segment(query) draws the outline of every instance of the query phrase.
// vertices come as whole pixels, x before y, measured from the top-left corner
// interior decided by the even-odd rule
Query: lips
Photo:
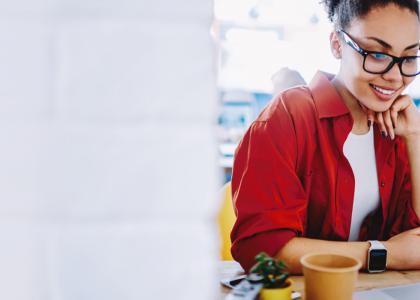
[[[377,97],[381,99],[382,100],[389,100],[398,92],[400,88],[392,88],[380,86],[372,84],[369,84]]]

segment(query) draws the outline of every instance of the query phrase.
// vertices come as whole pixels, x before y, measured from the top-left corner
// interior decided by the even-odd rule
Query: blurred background
[[[328,38],[330,27],[317,0],[278,1],[270,0],[180,0],[176,1],[114,0],[0,0],[0,299],[60,300],[111,299],[218,299],[218,268],[220,239],[216,219],[221,203],[219,188],[230,179],[233,152],[244,131],[277,91],[282,90],[282,68],[296,69],[307,82],[318,69],[335,72],[338,64],[329,53]],[[418,79],[409,92],[416,98],[420,98]]]
[[[210,0],[151,1],[137,0],[0,0],[0,299],[55,300],[197,299],[198,292],[211,298],[218,286],[215,263],[218,258],[217,233],[213,219],[218,206],[216,193],[220,180],[217,169],[217,150],[214,129],[217,103],[215,46],[210,34],[214,3]]]

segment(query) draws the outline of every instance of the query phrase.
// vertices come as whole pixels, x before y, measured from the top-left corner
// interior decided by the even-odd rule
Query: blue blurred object
[[[255,98],[253,94],[246,91],[235,90],[233,91],[229,91],[221,92],[220,96],[222,104],[222,111],[219,117],[219,124],[226,128],[240,128],[247,127],[252,122],[253,112],[253,106],[255,102]]]
[[[415,98],[414,101],[415,105],[419,108],[420,108],[420,98]]]
[[[270,101],[272,99],[273,95],[268,93],[254,93],[254,94],[256,101],[254,114],[254,118],[256,118],[261,111],[265,108]]]
[[[228,91],[220,91],[221,109],[218,118],[220,144],[219,145],[219,150],[220,154],[219,163],[221,167],[225,168],[225,180],[229,181],[231,177],[230,169],[232,169],[234,152],[238,143],[252,122],[256,119],[258,115],[271,99],[271,94],[241,90],[232,90]]]
[[[222,127],[227,128],[247,128],[252,121],[253,115],[253,111],[251,103],[245,102],[224,102],[223,105],[221,114],[219,115],[218,122]]]
[[[252,122],[272,99],[272,94],[261,92],[254,92],[240,91],[222,91],[220,94],[222,105],[222,110],[219,116],[218,121],[219,125],[225,128],[247,128]]]

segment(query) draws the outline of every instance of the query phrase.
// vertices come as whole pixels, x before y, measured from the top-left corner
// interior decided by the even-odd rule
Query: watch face
[[[383,249],[373,249],[375,250],[370,250],[369,261],[369,270],[385,270],[386,266],[386,261],[387,251]]]

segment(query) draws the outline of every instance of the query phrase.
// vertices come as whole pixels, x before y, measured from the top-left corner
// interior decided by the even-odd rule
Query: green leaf
[[[263,281],[264,287],[269,288],[276,288],[280,287],[285,284],[285,282],[289,276],[286,264],[282,261],[271,257],[264,252],[260,252],[255,258],[256,259],[256,263],[250,270],[251,273],[256,273],[263,276]]]

